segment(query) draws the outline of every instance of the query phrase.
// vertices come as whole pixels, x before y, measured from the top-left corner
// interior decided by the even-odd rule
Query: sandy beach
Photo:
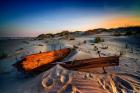
[[[8,54],[14,56],[8,56],[7,58],[0,61],[1,70],[0,75],[0,89],[1,93],[139,93],[140,89],[140,76],[139,78],[140,72],[140,57],[139,59],[140,53],[140,45],[137,38],[135,38],[131,37],[131,41],[136,41],[134,42],[128,42],[130,41],[130,37],[123,36],[121,37],[117,37],[105,35],[101,35],[100,34],[96,35],[99,36],[105,40],[104,42],[99,43],[92,45],[93,44],[87,42],[85,45],[84,40],[92,40],[97,36],[93,35],[80,37],[75,38],[75,40],[65,40],[58,41],[52,43],[48,42],[46,44],[46,40],[31,40],[33,41],[27,40],[28,44],[24,41],[22,40],[17,43],[19,46],[14,49],[12,49],[12,47],[7,48],[7,51],[11,53]],[[104,74],[102,68],[92,68],[81,71],[82,72],[76,71],[68,70],[60,66],[59,64],[49,70],[46,71],[34,77],[26,78],[20,72],[16,71],[16,69],[12,67],[12,64],[19,60],[26,55],[32,54],[45,51],[50,51],[52,46],[54,46],[54,43],[57,44],[56,50],[57,49],[59,49],[61,45],[61,47],[71,47],[74,45],[78,45],[78,48],[74,54],[66,59],[65,60],[65,61],[72,60],[78,60],[92,58],[97,58],[99,57],[98,52],[94,50],[94,46],[97,46],[98,48],[101,52],[101,56],[107,56],[120,55],[120,51],[122,54],[120,57],[120,62],[119,66],[111,67],[105,67],[105,71],[108,73]],[[105,45],[109,47],[106,49],[101,48]],[[126,42],[127,40],[128,48],[124,47],[126,46]],[[45,84],[50,83],[48,86]],[[132,52],[132,48],[133,46],[133,50]]]

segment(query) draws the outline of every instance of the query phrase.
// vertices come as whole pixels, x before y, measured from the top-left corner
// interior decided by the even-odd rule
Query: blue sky
[[[140,14],[139,9],[140,11],[140,0],[1,0],[0,3],[0,9],[1,13],[0,18],[0,36],[37,36],[38,34],[45,33],[55,33],[59,32],[63,30],[68,30],[73,31],[78,30],[82,31],[95,28],[104,27],[103,23],[105,23],[109,20],[119,17],[131,16],[135,17],[139,19]]]

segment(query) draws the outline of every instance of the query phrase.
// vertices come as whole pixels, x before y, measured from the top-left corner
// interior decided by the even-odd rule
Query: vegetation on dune
[[[94,46],[93,50],[96,51],[98,51],[98,47],[96,46]]]
[[[117,31],[113,33],[113,36],[129,36],[136,35],[137,34],[138,36],[139,32],[133,31],[127,31],[121,32]]]
[[[57,34],[60,36],[66,36],[70,35],[70,32],[66,30],[63,31]]]
[[[101,37],[96,37],[94,42],[96,43],[103,42],[104,42],[104,39],[100,38]]]
[[[139,35],[140,33],[140,26],[132,26],[134,27],[130,26],[132,27],[121,27],[112,29],[108,29],[112,31],[113,31],[113,35],[116,36],[126,36]]]
[[[41,40],[46,38],[50,38],[54,37],[54,35],[50,33],[46,34],[39,34],[41,35],[37,36],[37,39]]]
[[[106,28],[93,29],[85,31],[73,31],[73,32],[66,30],[63,31],[55,34],[47,33],[49,34],[42,34],[38,36],[37,35],[37,39],[41,40],[42,39],[47,38],[58,37],[62,37],[66,38],[70,36],[74,36],[75,37],[83,35],[90,35],[99,34],[103,32],[114,33],[111,35],[116,36],[124,36],[139,35],[140,33],[140,26],[131,26],[127,27],[120,27],[116,28],[104,29]]]

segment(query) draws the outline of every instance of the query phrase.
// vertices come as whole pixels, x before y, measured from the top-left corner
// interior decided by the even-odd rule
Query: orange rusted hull
[[[35,70],[42,69],[39,67],[44,67],[44,66],[49,64],[50,63],[60,60],[61,60],[69,54],[71,50],[68,48],[63,48],[65,49],[58,50],[47,52],[40,53],[36,54],[32,54],[27,56],[19,62],[18,62],[15,64],[14,65],[15,67],[25,72],[31,72]]]

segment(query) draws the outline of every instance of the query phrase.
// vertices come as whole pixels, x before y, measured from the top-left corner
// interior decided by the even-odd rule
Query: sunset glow
[[[1,12],[2,12],[0,16],[0,32],[1,36],[7,36],[14,37],[19,36],[17,37],[24,36],[36,36],[42,33],[55,33],[60,32],[64,30],[75,31],[83,31],[91,29],[100,28],[109,28],[123,26],[131,26],[140,25],[140,14],[139,10],[140,8],[139,6],[140,2],[137,0],[133,0],[131,3],[131,0],[123,0],[125,1],[119,0],[113,0],[115,1],[107,0],[103,1],[93,0],[63,0],[58,1],[56,0],[45,0],[41,1],[35,0],[35,1],[30,0],[26,2],[24,1],[19,2],[18,0],[10,1],[2,0],[1,3]]]
[[[102,27],[109,28],[119,27],[132,26],[140,26],[140,17],[134,16],[122,16],[124,17],[119,17],[113,18],[107,21],[102,23]]]

